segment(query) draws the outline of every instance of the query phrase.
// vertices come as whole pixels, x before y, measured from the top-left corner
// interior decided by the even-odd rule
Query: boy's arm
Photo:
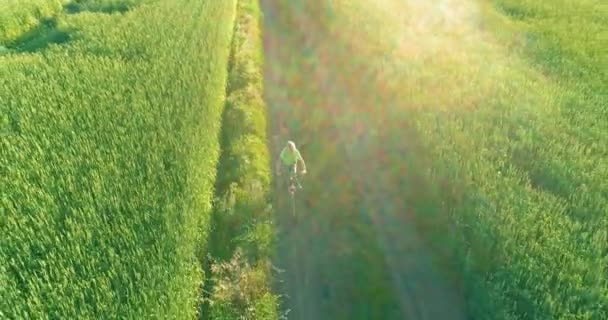
[[[306,169],[306,165],[302,156],[300,154],[299,157],[299,161],[301,162],[303,170],[302,171],[304,174],[307,170]]]

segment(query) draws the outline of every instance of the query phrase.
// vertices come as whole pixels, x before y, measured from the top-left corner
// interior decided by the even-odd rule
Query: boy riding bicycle
[[[288,140],[287,144],[280,153],[276,169],[278,177],[281,175],[281,167],[286,167],[289,173],[293,175],[297,184],[299,188],[303,188],[302,187],[297,178],[298,168],[298,160],[302,166],[301,174],[306,174],[306,166],[304,160],[299,151],[296,147],[294,142]]]

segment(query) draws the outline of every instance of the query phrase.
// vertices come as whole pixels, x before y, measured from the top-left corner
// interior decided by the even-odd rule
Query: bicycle
[[[301,189],[302,188],[301,184],[298,179],[298,174],[295,169],[289,168],[288,171],[287,179],[283,180],[288,183],[287,184],[287,191],[290,195],[292,208],[292,214],[295,218],[296,215],[295,196],[297,189]],[[281,175],[280,171],[276,172],[279,176]],[[303,175],[306,172],[302,172]],[[282,180],[281,178],[279,181]]]
[[[301,185],[297,179],[297,174],[294,170],[290,170],[290,172],[288,180],[288,192],[293,196],[294,196],[297,189],[302,187]]]

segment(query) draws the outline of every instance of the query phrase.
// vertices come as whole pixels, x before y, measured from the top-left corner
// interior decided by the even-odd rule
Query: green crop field
[[[12,46],[13,51],[0,56],[0,112],[2,116],[2,134],[0,142],[1,197],[0,234],[0,318],[39,319],[46,318],[67,319],[104,318],[157,319],[194,318],[199,305],[199,292],[202,276],[199,258],[204,251],[219,150],[218,140],[227,74],[227,65],[235,11],[235,1],[154,0],[129,3],[128,10],[87,10],[88,6],[111,8],[117,1],[77,1],[82,10],[61,10],[40,34],[32,34]],[[63,34],[61,42],[53,41]]]

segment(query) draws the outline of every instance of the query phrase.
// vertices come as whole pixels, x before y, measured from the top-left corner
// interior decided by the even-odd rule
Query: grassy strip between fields
[[[270,165],[269,151],[266,144],[266,106],[262,98],[263,88],[262,63],[263,63],[259,4],[257,0],[239,0],[237,7],[237,15],[232,46],[226,107],[224,113],[222,136],[222,150],[216,187],[217,200],[212,221],[213,230],[210,236],[211,277],[203,317],[210,319],[278,319],[278,297],[272,293],[270,287],[271,257],[274,234],[269,196],[270,180]]]

